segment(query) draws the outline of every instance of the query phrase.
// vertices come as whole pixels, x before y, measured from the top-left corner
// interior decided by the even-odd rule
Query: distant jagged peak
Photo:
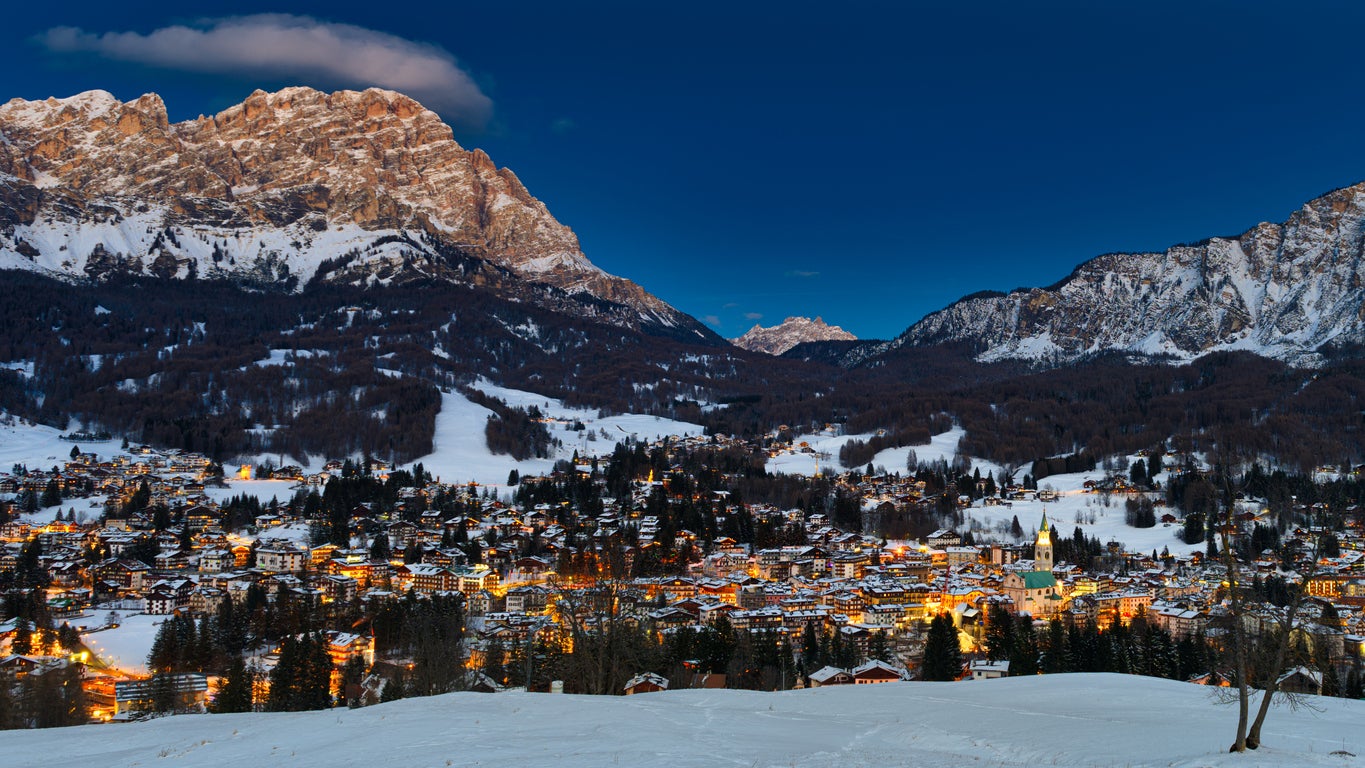
[[[856,340],[856,336],[839,327],[826,324],[821,317],[811,318],[795,316],[786,318],[781,324],[766,328],[757,323],[741,337],[731,340],[735,345],[747,350],[761,352],[774,355],[780,355],[800,344],[808,342],[844,340],[849,341]]]

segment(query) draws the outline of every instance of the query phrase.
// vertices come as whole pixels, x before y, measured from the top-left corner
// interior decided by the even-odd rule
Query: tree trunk
[[[1286,609],[1284,620],[1277,637],[1273,666],[1268,670],[1264,691],[1256,716],[1247,735],[1246,744],[1249,749],[1259,748],[1261,730],[1273,699],[1278,691],[1279,679],[1284,670],[1293,633],[1297,623],[1299,610],[1308,591],[1308,584],[1316,574],[1311,574],[1300,581]]]
[[[1230,607],[1233,624],[1232,628],[1238,692],[1239,715],[1234,744],[1230,747],[1229,752],[1246,752],[1249,712],[1249,690],[1247,654],[1245,645],[1246,635],[1242,620],[1242,609],[1240,600],[1236,568],[1237,564],[1228,533],[1228,528],[1233,522],[1233,504],[1227,503],[1226,523],[1222,527],[1222,540],[1225,569],[1230,598]]]
[[[1259,747],[1262,727],[1273,699],[1278,691],[1280,675],[1284,672],[1294,632],[1300,621],[1299,613],[1310,591],[1310,584],[1322,575],[1317,566],[1318,559],[1323,550],[1323,534],[1319,534],[1308,553],[1309,568],[1292,593],[1278,634],[1273,667],[1268,671],[1265,692],[1247,737],[1247,746],[1253,750]],[[1309,522],[1310,530],[1314,521],[1310,515]]]

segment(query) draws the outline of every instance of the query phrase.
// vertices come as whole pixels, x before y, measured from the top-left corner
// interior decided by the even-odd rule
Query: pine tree
[[[369,554],[372,560],[381,560],[386,561],[391,557],[390,541],[385,533],[380,533],[375,538],[371,546]]]
[[[1353,699],[1360,699],[1365,698],[1365,676],[1363,676],[1359,666],[1353,666],[1351,670],[1349,671],[1342,695],[1346,698]]]
[[[481,671],[496,683],[501,684],[506,683],[507,673],[505,663],[505,651],[503,645],[498,639],[494,638],[485,644]]]
[[[0,731],[18,727],[20,716],[19,707],[11,687],[7,680],[0,684]]]
[[[11,644],[12,652],[17,655],[26,655],[32,652],[33,646],[33,630],[30,622],[23,618],[19,618],[17,624],[14,637]]]
[[[962,673],[963,659],[957,636],[957,632],[950,617],[946,614],[940,614],[932,620],[926,640],[922,669],[922,679],[929,681],[947,681],[956,680]]]
[[[363,658],[358,655],[351,655],[343,667],[340,677],[340,683],[341,695],[344,699],[347,707],[354,708],[361,706],[362,686],[366,670]]]
[[[1039,670],[1039,648],[1036,634],[1034,630],[1031,617],[1025,616],[1018,616],[1015,620],[1015,628],[1013,633],[1014,645],[1010,653],[1010,671],[1012,676],[1019,676],[1036,675]]]
[[[220,713],[250,712],[253,708],[252,696],[254,684],[255,673],[248,669],[242,657],[234,656],[228,667],[224,680],[210,707],[211,712]]]
[[[869,640],[867,657],[870,659],[890,662],[892,658],[887,642],[886,633],[880,632],[873,632]]]
[[[406,686],[404,676],[400,671],[391,679],[387,681],[383,688],[380,699],[381,703],[399,700],[406,697]]]
[[[63,499],[58,485],[56,479],[51,479],[47,484],[39,502],[40,506],[45,508],[59,505]]]
[[[1070,656],[1067,646],[1067,635],[1065,627],[1059,618],[1053,617],[1049,623],[1042,654],[1041,671],[1048,674],[1061,673],[1070,671]]]
[[[1014,622],[1009,613],[1002,607],[998,605],[992,605],[988,613],[985,640],[988,658],[993,661],[1008,659],[1014,646]]]
[[[89,718],[87,701],[81,685],[81,665],[69,664],[58,668],[30,674],[25,677],[21,693],[21,697],[27,718],[33,727],[41,728],[70,726],[86,723]]]
[[[806,624],[802,638],[802,664],[807,674],[821,668],[824,664],[823,658],[821,654],[820,641],[813,622]]]
[[[150,711],[159,714],[167,714],[177,712],[179,705],[174,674],[166,671],[158,671],[151,676],[149,683],[151,698],[151,704]]]

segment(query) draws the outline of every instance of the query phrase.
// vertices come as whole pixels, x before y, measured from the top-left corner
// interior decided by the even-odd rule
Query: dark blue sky
[[[1357,2],[940,2],[697,2],[667,7],[643,2],[454,3],[415,12],[401,4],[207,2],[183,4],[65,2],[10,10],[0,37],[0,97],[39,98],[101,87],[126,100],[151,90],[163,94],[175,121],[236,104],[254,88],[365,86],[353,75],[301,75],[265,65],[239,68],[124,62],[93,51],[57,52],[37,38],[55,26],[75,26],[87,33],[138,32],[238,14],[288,13],[351,25],[448,50],[492,103],[491,118],[457,128],[457,139],[509,167],[579,236],[589,258],[730,335],[792,315],[819,315],[863,337],[888,337],[970,291],[1050,284],[1099,252],[1152,249],[1242,230],[1261,220],[1281,220],[1315,194],[1365,179],[1365,56],[1365,5]]]

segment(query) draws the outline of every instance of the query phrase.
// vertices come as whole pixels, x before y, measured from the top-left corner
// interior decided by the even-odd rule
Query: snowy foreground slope
[[[966,683],[917,683],[835,687],[776,694],[732,691],[676,691],[625,697],[552,696],[545,694],[460,694],[409,700],[363,709],[291,714],[180,716],[139,724],[0,734],[0,750],[6,765],[47,767],[186,766],[190,768],[384,766],[670,766],[952,766],[1353,766],[1365,761],[1342,753],[1365,754],[1365,703],[1322,698],[1320,712],[1275,710],[1268,721],[1262,750],[1244,755],[1225,754],[1235,720],[1235,709],[1213,703],[1207,689],[1183,683],[1129,676],[1094,674],[1009,679]]]

